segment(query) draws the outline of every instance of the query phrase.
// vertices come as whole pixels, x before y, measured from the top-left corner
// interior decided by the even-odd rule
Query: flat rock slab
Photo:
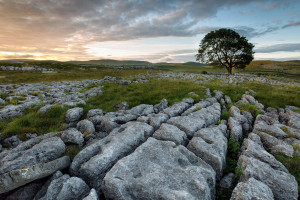
[[[274,200],[274,197],[271,189],[265,184],[264,183],[253,178],[251,178],[245,182],[242,182],[238,183],[238,184],[233,191],[232,195],[230,200],[252,200],[256,199],[269,200]]]
[[[208,107],[192,113],[186,116],[182,116],[174,117],[168,120],[167,123],[176,126],[187,134],[188,138],[192,138],[195,132],[206,126],[208,126],[216,123],[220,118],[221,111],[220,104],[216,103],[211,106]]]
[[[140,122],[128,122],[120,127],[115,129],[106,137],[93,143],[85,148],[76,155],[72,163],[70,170],[72,174],[77,176],[85,180],[87,184],[94,188],[98,191],[101,187],[102,181],[107,171],[120,159],[126,156],[130,153],[134,151],[140,144],[147,140],[151,135],[154,131],[153,127],[147,124]]]
[[[39,179],[46,177],[54,173],[58,170],[61,170],[67,168],[70,164],[70,159],[67,155],[63,157],[59,158],[50,162],[41,164],[38,164],[28,167],[11,171],[7,173],[1,175],[0,182],[0,194],[3,193],[7,192],[24,185],[33,181]]]
[[[166,141],[160,141],[150,137],[146,142],[136,149],[134,153],[118,161],[110,171],[106,175],[103,182],[103,191],[106,198],[111,199],[125,200],[142,199],[184,199],[188,200],[205,199],[215,199],[215,172],[210,166],[191,152],[181,145],[177,146],[174,142]]]
[[[199,157],[212,166],[212,167],[216,172],[216,180],[220,180],[222,176],[222,172],[225,167],[226,163],[227,144],[228,142],[226,137],[225,137],[223,132],[227,130],[227,126],[222,124],[217,127],[208,128],[204,128],[195,133],[194,137],[192,139],[189,143],[187,147],[188,149],[194,153]]]
[[[255,158],[246,156],[244,155],[240,155],[238,163],[241,167],[242,171],[242,175],[240,178],[241,181],[246,181],[251,177],[266,184],[272,191],[275,199],[290,200],[298,200],[298,186],[297,182],[294,177],[290,174],[283,171],[277,170],[271,167],[270,165]]]
[[[187,109],[190,107],[190,104],[183,102],[178,102],[180,103],[176,103],[172,105],[173,106],[167,108],[162,111],[170,117],[174,117],[177,116],[181,114]]]
[[[56,159],[60,157],[64,154],[65,150],[65,145],[63,141],[58,137],[52,137],[44,139],[41,137],[36,137],[20,144],[19,146],[10,150],[1,152],[0,155],[0,175],[8,172],[13,170],[20,169],[26,167],[51,161]]]
[[[172,141],[176,143],[178,145],[186,145],[186,144],[188,141],[186,134],[175,126],[168,124],[165,123],[160,126],[160,127],[153,135],[153,137],[159,140]]]

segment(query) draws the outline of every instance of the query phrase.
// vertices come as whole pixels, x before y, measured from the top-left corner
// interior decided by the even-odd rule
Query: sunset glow
[[[283,1],[277,0],[263,0],[257,1],[253,0],[241,1],[197,0],[183,1],[179,0],[165,1],[153,0],[138,1],[116,0],[112,1],[88,0],[0,0],[0,59],[20,59],[59,60],[63,61],[74,60],[108,59],[133,60],[144,60],[152,62],[178,62],[195,61],[195,56],[199,43],[206,33],[219,28],[231,28],[248,38],[251,43],[255,44],[255,59],[287,60],[294,59],[300,59],[300,1],[296,0]]]

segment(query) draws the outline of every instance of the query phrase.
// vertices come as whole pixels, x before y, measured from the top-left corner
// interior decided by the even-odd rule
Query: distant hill
[[[69,63],[77,64],[94,65],[151,65],[152,63],[145,61],[126,60],[117,60],[105,59],[101,59],[103,60],[98,60],[80,61],[69,61]]]

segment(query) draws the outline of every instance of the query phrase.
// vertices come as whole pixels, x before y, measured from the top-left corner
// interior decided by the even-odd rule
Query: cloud
[[[300,26],[300,21],[294,22],[295,21],[291,21],[291,22],[281,27],[284,29],[285,28],[291,27]]]
[[[89,59],[93,57],[87,53],[86,44],[94,42],[119,41],[147,38],[160,37],[188,37],[206,33],[218,27],[201,27],[197,26],[198,22],[204,19],[215,16],[218,11],[225,7],[244,5],[253,2],[258,2],[262,5],[268,4],[270,0],[246,0],[242,1],[238,0],[228,0],[224,1],[216,0],[192,0],[188,1],[184,0],[115,0],[113,1],[103,0],[15,0],[0,0],[0,51],[31,54],[37,52],[47,55],[60,58],[64,55],[65,60],[70,60]],[[260,31],[247,27],[237,27],[239,32],[246,36],[253,37],[268,33],[276,29],[273,27]],[[274,4],[282,1],[274,0]]]
[[[287,43],[285,44],[279,44],[263,47],[257,48],[256,47],[255,52],[260,53],[269,53],[273,52],[284,51],[293,52],[300,51],[300,43]]]

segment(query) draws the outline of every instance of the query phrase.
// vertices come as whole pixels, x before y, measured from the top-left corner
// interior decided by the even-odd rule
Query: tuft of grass
[[[231,137],[228,142],[227,156],[226,159],[226,167],[223,174],[232,173],[230,172],[235,173],[236,167],[237,169],[237,164],[240,148],[240,143],[235,141],[233,137]]]
[[[275,155],[276,159],[282,163],[295,178],[298,184],[298,190],[300,193],[300,156],[295,153],[294,154],[293,158],[285,156],[286,155],[280,154]]]
[[[79,145],[66,145],[65,155],[69,156],[71,160],[71,162],[78,153],[79,153],[81,149],[80,149]]]
[[[59,106],[54,106],[48,110],[44,113],[37,113],[37,108],[33,109],[28,109],[24,115],[20,117],[15,118],[8,123],[6,120],[7,125],[0,125],[0,130],[2,133],[2,137],[5,138],[15,135],[18,135],[20,139],[24,140],[28,139],[25,137],[26,133],[36,133],[40,135],[51,132],[61,131],[65,128],[64,125],[65,114],[68,108],[63,108]]]
[[[283,126],[284,127],[280,127],[280,129],[284,131],[288,136],[288,137],[293,138],[297,138],[295,134],[291,133],[288,128]]]
[[[258,114],[262,113],[258,108],[257,106],[250,104],[240,104],[236,106],[240,109],[241,113],[242,112],[246,111],[250,113],[251,113],[251,115],[256,117]]]
[[[221,119],[224,120],[228,120],[230,115],[228,111],[226,111],[221,114]]]

